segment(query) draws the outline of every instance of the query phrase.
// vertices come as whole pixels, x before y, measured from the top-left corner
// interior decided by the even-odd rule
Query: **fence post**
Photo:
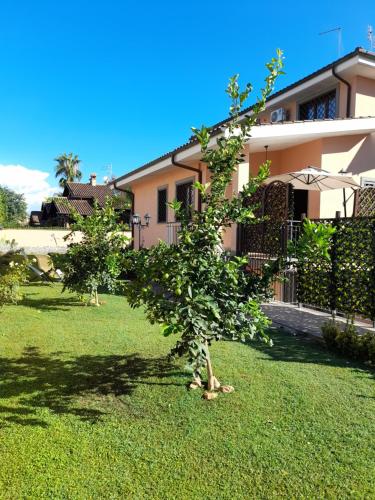
[[[303,232],[303,225],[304,221],[307,217],[307,215],[306,213],[302,213],[301,216],[301,225],[300,234],[304,233]],[[297,282],[297,299],[298,297],[298,265],[297,268],[297,278],[296,276]],[[302,308],[302,302],[298,301],[298,308]]]
[[[331,313],[334,320],[337,313],[337,274],[338,270],[337,261],[337,233],[339,229],[339,220],[341,216],[341,211],[336,211],[335,219],[333,222],[333,226],[336,230],[332,237],[332,245],[330,253],[331,257],[331,265],[330,288],[330,305]]]
[[[372,272],[372,303],[372,313],[371,311],[372,316],[372,320],[373,328],[375,328],[375,221],[373,221],[372,226],[372,263],[373,267]]]

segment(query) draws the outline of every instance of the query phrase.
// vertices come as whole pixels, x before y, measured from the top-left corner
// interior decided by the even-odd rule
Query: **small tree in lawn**
[[[248,259],[242,257],[224,258],[220,249],[222,245],[222,231],[233,223],[255,222],[254,207],[247,207],[243,201],[253,194],[268,175],[268,162],[261,166],[258,175],[250,180],[239,195],[228,200],[226,190],[239,163],[243,161],[243,149],[260,112],[264,110],[266,101],[282,68],[282,54],[279,50],[276,57],[266,65],[268,72],[261,94],[249,115],[240,118],[240,112],[253,87],[249,83],[242,92],[239,87],[237,75],[230,79],[227,92],[231,99],[230,118],[225,134],[216,140],[216,147],[211,147],[212,141],[209,130],[205,127],[193,131],[201,146],[202,158],[211,173],[211,182],[205,185],[195,182],[195,188],[201,193],[204,210],[199,212],[190,207],[187,214],[178,201],[171,204],[181,222],[178,245],[169,246],[161,242],[147,252],[134,253],[133,262],[136,278],[126,290],[131,306],[144,305],[149,320],[163,324],[164,335],[178,334],[179,339],[170,354],[181,356],[187,354],[195,377],[190,388],[202,387],[202,369],[206,366],[208,378],[208,392],[204,396],[210,399],[218,394],[212,391],[220,389],[220,384],[214,374],[209,348],[213,341],[224,339],[246,341],[258,336],[266,343],[272,343],[265,331],[269,322],[260,309],[261,295],[264,288],[258,280],[243,271]],[[233,388],[224,385],[221,392],[231,392]]]
[[[102,287],[113,293],[116,290],[123,260],[123,254],[129,240],[125,233],[125,226],[119,222],[119,218],[113,207],[113,201],[109,197],[104,208],[100,208],[95,204],[93,215],[83,217],[77,213],[73,214],[75,222],[72,227],[72,231],[67,238],[72,238],[73,234],[79,230],[82,234],[82,240],[78,242],[73,242],[69,244],[67,252],[63,259],[59,259],[59,264],[63,272],[63,290],[67,289],[78,293],[83,298],[84,294],[89,294],[89,301],[99,307],[98,289]]]

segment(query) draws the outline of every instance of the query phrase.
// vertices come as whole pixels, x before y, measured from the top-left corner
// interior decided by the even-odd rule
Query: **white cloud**
[[[0,184],[9,188],[20,194],[24,194],[29,210],[39,210],[42,202],[45,198],[52,195],[58,190],[58,186],[51,186],[47,180],[49,173],[19,165],[0,165]]]

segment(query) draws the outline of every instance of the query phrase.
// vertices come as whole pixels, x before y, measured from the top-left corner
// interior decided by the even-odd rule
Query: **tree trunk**
[[[96,289],[95,294],[95,304],[98,308],[100,304],[99,303],[98,293]]]
[[[209,392],[212,391],[218,390],[220,387],[220,383],[214,375],[211,360],[208,346],[208,342],[206,340],[206,366],[207,370],[208,382],[207,388]]]

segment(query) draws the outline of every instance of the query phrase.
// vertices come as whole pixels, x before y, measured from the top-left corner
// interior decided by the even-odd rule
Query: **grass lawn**
[[[331,354],[314,342],[274,332],[275,347],[249,346],[226,342],[215,345],[211,351],[219,379],[235,387],[236,392],[210,401],[202,401],[200,391],[187,392],[185,385],[189,379],[182,360],[170,365],[164,360],[173,339],[164,339],[157,327],[148,325],[141,310],[131,310],[122,297],[105,297],[106,305],[98,309],[81,306],[69,293],[61,295],[59,286],[34,286],[26,288],[28,296],[22,305],[5,307],[0,313],[0,499],[27,498],[99,499],[126,498],[188,499],[203,498],[375,498],[375,408],[374,373],[367,368]]]

